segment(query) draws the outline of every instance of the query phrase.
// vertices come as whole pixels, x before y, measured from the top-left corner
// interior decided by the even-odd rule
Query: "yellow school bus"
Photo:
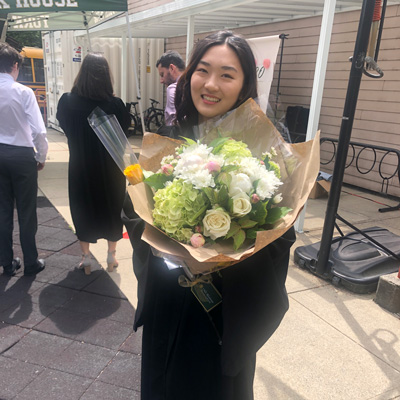
[[[46,99],[45,78],[43,58],[43,50],[40,48],[28,47],[24,47],[20,53],[24,57],[22,65],[20,69],[17,81],[31,88],[34,92],[45,121],[46,123]]]

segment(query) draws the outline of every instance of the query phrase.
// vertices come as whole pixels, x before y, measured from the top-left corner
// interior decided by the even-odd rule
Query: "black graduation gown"
[[[214,284],[222,294],[222,304],[207,314],[189,289],[178,286],[178,276],[183,273],[181,269],[169,271],[162,259],[153,256],[150,247],[140,239],[145,224],[135,213],[128,196],[124,204],[122,216],[127,228],[134,251],[133,256],[134,271],[138,280],[138,305],[135,317],[134,329],[143,325],[141,400],[252,400],[256,353],[276,330],[288,308],[288,298],[285,286],[290,248],[295,240],[294,228],[290,229],[286,234],[243,262],[213,274]]]
[[[64,93],[58,102],[57,117],[61,127],[67,136],[70,156],[68,174],[68,185],[71,214],[75,226],[78,239],[85,242],[96,243],[97,239],[103,238],[112,241],[118,241],[122,236],[122,222],[120,218],[120,214],[124,199],[126,186],[126,179],[87,121],[88,117],[97,105],[107,114],[114,114],[118,120],[125,133],[130,125],[130,115],[121,99],[114,97],[104,101],[96,101],[81,97],[73,93]]]

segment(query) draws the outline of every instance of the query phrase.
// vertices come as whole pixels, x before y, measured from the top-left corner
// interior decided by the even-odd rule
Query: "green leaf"
[[[246,232],[246,238],[249,239],[255,240],[257,235],[257,232],[260,230],[254,229],[248,229]]]
[[[241,229],[233,236],[234,244],[233,243],[234,250],[238,250],[241,247],[245,240],[246,236],[245,231]]]
[[[220,172],[216,178],[215,177],[215,182],[218,184],[222,184],[228,186],[229,186],[232,180],[232,176],[225,172]]]
[[[250,219],[246,217],[247,218],[242,218],[238,220],[239,223],[242,228],[245,229],[252,228],[258,224],[258,222],[250,220]]]
[[[231,221],[230,229],[225,237],[225,239],[227,239],[235,235],[240,229],[240,225],[234,221]]]
[[[228,203],[230,198],[229,196],[227,187],[225,185],[221,185],[221,187],[217,195],[217,203],[224,208],[228,208]]]
[[[235,171],[239,169],[239,166],[235,165],[230,165],[232,164],[225,166],[221,168],[221,171],[224,172],[228,173],[229,172]]]
[[[250,212],[249,217],[260,225],[264,225],[268,214],[267,207],[268,202],[264,202],[260,201],[259,202],[253,205],[253,210]]]
[[[206,205],[199,209],[191,218],[192,221],[196,221],[203,213],[205,213],[208,208],[209,208],[207,204]]]
[[[208,187],[206,187],[202,189],[203,191],[206,195],[210,202],[212,206],[216,204],[217,202],[216,196],[216,192],[212,188]]]
[[[192,145],[198,144],[197,143],[196,141],[189,138],[183,137],[183,138],[189,146]]]
[[[213,147],[212,154],[218,154],[221,150],[224,145],[230,138],[226,137],[221,137],[214,139],[210,144],[210,145],[208,146]]]
[[[165,183],[168,181],[172,181],[173,180],[173,176],[168,176],[164,174],[160,173],[156,174],[154,174],[145,179],[144,182],[154,189],[156,191],[165,187]]]
[[[276,207],[269,210],[267,218],[265,220],[265,224],[273,224],[290,212],[293,209],[286,207]]]

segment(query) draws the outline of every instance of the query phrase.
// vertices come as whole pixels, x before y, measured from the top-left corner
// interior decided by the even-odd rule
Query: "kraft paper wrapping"
[[[286,143],[278,131],[253,100],[249,100],[227,116],[223,120],[211,121],[200,127],[205,134],[203,143],[209,143],[219,135],[231,137],[237,140],[241,140],[247,144],[255,157],[260,157],[263,152],[270,151],[271,147],[275,148],[277,155],[273,160],[280,165],[282,185],[278,191],[282,193],[283,201],[278,205],[293,208],[273,229],[257,233],[256,241],[251,247],[234,251],[230,245],[217,243],[197,248],[179,242],[171,238],[153,225],[152,210],[154,205],[152,189],[143,182],[127,188],[137,214],[147,223],[143,234],[142,239],[168,258],[174,261],[182,260],[186,263],[193,274],[206,274],[232,265],[250,256],[263,248],[284,234],[294,223],[305,203],[318,175],[320,163],[319,131],[313,140],[307,142],[294,144]],[[164,156],[175,153],[175,149],[180,145],[181,141],[146,132],[143,139],[139,161],[143,169],[155,172],[159,170],[161,160]]]

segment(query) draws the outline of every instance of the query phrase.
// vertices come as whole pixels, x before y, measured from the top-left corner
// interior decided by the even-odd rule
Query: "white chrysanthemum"
[[[206,166],[209,161],[213,161],[217,163],[221,166],[223,165],[223,157],[211,154],[212,149],[203,144],[196,144],[188,147],[184,148],[175,167],[174,173],[175,177],[182,179],[187,182],[191,183],[196,189],[200,189],[204,187],[215,187],[215,184],[213,176],[206,167]]]
[[[252,183],[253,182],[265,176],[265,172],[267,172],[267,171],[264,165],[259,162],[261,161],[256,158],[252,157],[245,157],[247,158],[243,158],[240,162],[240,171],[244,173],[249,176],[249,177]]]
[[[207,169],[200,169],[193,173],[183,173],[184,177],[183,179],[187,182],[191,183],[195,189],[200,189],[206,187],[215,187],[215,183],[212,173],[211,175]]]
[[[257,195],[259,196],[261,200],[267,199],[273,197],[274,193],[282,183],[276,176],[274,172],[265,170],[265,174],[264,175],[258,182],[258,184],[256,190]]]

